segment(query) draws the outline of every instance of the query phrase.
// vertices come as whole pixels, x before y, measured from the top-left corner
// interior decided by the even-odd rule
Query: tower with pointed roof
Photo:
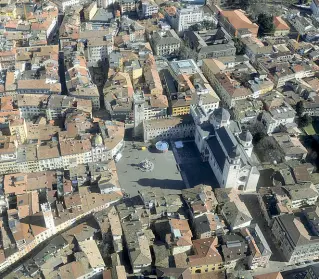
[[[245,151],[250,158],[252,153],[253,147],[253,146],[252,142],[253,138],[251,134],[248,130],[244,131],[239,135],[239,140],[241,144],[244,148]]]
[[[48,202],[46,203],[41,204],[41,208],[43,215],[45,223],[46,228],[48,228],[52,234],[54,234],[56,229],[54,222],[54,218],[52,212],[50,204]]]
[[[134,123],[134,127],[133,134],[134,132],[134,137],[140,137],[143,133],[142,134],[143,130],[144,110],[144,106],[145,100],[144,95],[142,91],[138,90],[139,91],[134,92],[133,99],[133,103]]]
[[[213,111],[209,118],[210,123],[214,126],[215,129],[218,129],[222,127],[228,127],[230,123],[230,114],[226,109],[222,108],[218,108]]]
[[[198,121],[199,116],[198,106],[193,109],[192,115],[196,124],[195,137],[195,143],[200,153],[203,160],[209,163],[221,188],[234,188],[246,191],[252,191],[256,190],[257,183],[260,175],[258,170],[250,158],[252,153],[252,136],[247,130],[237,136],[235,127],[238,127],[238,123],[230,120],[230,114],[226,109],[222,108],[215,109],[209,116],[206,121]]]

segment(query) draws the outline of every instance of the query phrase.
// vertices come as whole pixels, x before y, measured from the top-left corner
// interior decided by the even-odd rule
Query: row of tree
[[[275,28],[272,15],[267,15],[266,13],[262,13],[258,15],[257,24],[259,25],[258,36],[262,37],[263,36],[268,36],[273,34],[275,30]]]
[[[298,126],[302,128],[303,128],[309,125],[312,121],[312,117],[310,116],[306,113],[304,113],[304,103],[303,101],[299,101],[296,105],[296,113],[298,117]]]
[[[214,29],[217,27],[215,23],[212,21],[206,20],[201,21],[203,22],[197,23],[195,24],[190,26],[189,29],[191,31],[198,31]]]

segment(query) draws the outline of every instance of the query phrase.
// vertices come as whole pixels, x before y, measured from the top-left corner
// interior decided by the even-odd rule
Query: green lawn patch
[[[309,125],[303,128],[306,134],[309,135],[315,135],[316,133],[315,129],[314,128],[312,123],[309,124]]]

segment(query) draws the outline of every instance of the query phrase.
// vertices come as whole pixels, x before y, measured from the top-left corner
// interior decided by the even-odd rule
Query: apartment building
[[[134,91],[131,79],[129,73],[117,72],[112,75],[108,80],[105,85],[103,89],[104,98],[104,102],[106,109],[112,115],[112,119],[119,120],[128,120],[132,115],[132,108],[133,102],[132,98],[133,98]]]
[[[23,131],[23,122],[20,123],[21,131],[20,139],[27,135],[28,140],[42,140],[44,144],[37,146],[33,144],[29,144],[17,146],[15,143],[18,129],[14,128],[14,138],[2,138],[5,143],[2,149],[2,158],[0,162],[0,174],[20,172],[33,172],[63,168],[76,167],[81,164],[100,161],[106,161],[112,159],[121,149],[123,145],[124,129],[123,123],[109,121],[105,122],[101,121],[98,124],[100,135],[96,135],[91,139],[74,139],[74,134],[71,135],[68,131],[61,131],[59,127],[48,125],[28,125],[26,135]],[[71,124],[72,129],[75,127],[73,122]],[[59,138],[57,135],[59,132]]]
[[[138,220],[136,221],[131,221],[122,223],[123,232],[129,254],[129,259],[134,273],[138,273],[150,267],[151,263],[152,263],[152,259],[150,251],[150,244],[148,239],[142,230],[142,223]]]
[[[269,92],[262,95],[261,100],[263,103],[266,111],[263,111],[261,121],[264,125],[267,133],[270,134],[274,132],[279,131],[279,127],[282,125],[284,126],[293,124],[295,117],[296,113],[293,109],[289,104],[285,102],[283,96],[279,95],[275,92]]]
[[[162,95],[163,93],[163,88],[158,70],[157,69],[156,65],[145,65],[143,69],[143,75],[145,80],[146,86],[147,91],[146,92],[154,96],[157,95]]]
[[[168,30],[166,31],[161,31],[153,32],[151,36],[151,43],[155,54],[161,56],[170,56],[177,55],[179,51],[181,44],[181,40],[174,30]]]
[[[293,160],[300,160],[298,161],[305,159],[308,153],[307,149],[304,146],[297,137],[292,136],[287,133],[281,133],[276,133],[272,135],[272,137],[275,141],[279,149],[282,153],[283,154],[286,161]]]
[[[93,41],[92,39],[87,42],[87,54],[88,62],[91,63],[95,63],[99,61],[104,61],[113,50],[113,40],[106,40],[102,38],[95,38]]]
[[[57,210],[53,210],[48,202],[40,205],[42,211],[28,216],[29,217],[19,220],[18,212],[15,208],[8,212],[8,216],[10,224],[9,228],[12,232],[14,242],[19,250],[6,257],[0,266],[0,270],[4,269],[9,265],[13,264],[19,260],[28,253],[40,244],[55,234],[64,230],[82,218],[90,214],[107,208],[112,204],[118,201],[122,196],[116,193],[104,194],[90,193],[86,187],[80,189],[80,193],[72,194],[65,198],[64,207],[61,203],[57,206]],[[85,252],[91,248],[82,247]],[[37,223],[32,222],[30,221],[36,219]],[[72,208],[72,214],[68,210]],[[92,273],[96,275],[96,270]],[[92,266],[99,265],[95,263]]]
[[[65,11],[67,7],[70,7],[75,6],[80,4],[80,0],[55,0],[54,3],[59,7],[59,11],[60,9],[63,13]]]
[[[13,66],[14,66],[15,62],[15,58],[16,50],[14,47],[14,49],[5,51],[1,51],[0,54],[0,63],[1,69],[7,70],[8,69]]]
[[[98,9],[97,8],[97,2],[92,2],[88,7],[84,8],[84,19],[87,21],[89,21],[93,18],[96,13]]]
[[[274,23],[275,29],[274,36],[285,36],[289,34],[290,30],[290,28],[286,22],[279,16],[275,16],[273,21]]]
[[[233,76],[229,73],[218,73],[214,75],[209,75],[204,66],[203,71],[205,75],[211,83],[216,92],[223,103],[224,102],[230,109],[234,106],[237,100],[247,99],[254,96],[251,90],[241,85],[235,78],[235,76]]]
[[[249,269],[254,269],[262,267],[264,268],[268,266],[272,252],[261,230],[258,225],[259,224],[253,224],[245,228],[241,229],[241,233],[246,239],[247,240],[249,249],[248,250],[248,265]]]
[[[165,117],[167,116],[168,102],[167,97],[164,95],[156,95],[148,97],[145,98],[144,109],[144,120],[148,120],[158,118]]]
[[[211,237],[209,238],[200,239],[196,240],[193,240],[193,246],[194,254],[188,257],[189,265],[190,271],[191,269],[192,274],[201,273],[206,273],[214,271],[223,270],[223,262],[222,257],[218,251],[216,247],[218,245],[218,241],[217,237]]]
[[[17,96],[17,105],[19,109],[21,118],[23,118],[28,120],[40,115],[41,114],[45,114],[45,111],[49,97],[48,95],[38,95],[22,94]]]
[[[43,106],[47,119],[50,120],[58,119],[61,117],[65,117],[67,113],[69,113],[78,110],[82,110],[89,113],[92,113],[92,100],[90,99],[88,100],[75,98],[70,96],[60,95],[49,96],[49,98],[46,106]],[[37,112],[37,109],[33,109],[33,113]]]
[[[98,8],[102,8],[104,9],[108,8],[108,7],[113,5],[115,2],[116,1],[110,0],[97,0],[97,4]]]
[[[65,74],[66,78],[66,86],[68,91],[68,95],[80,99],[87,100],[91,100],[93,110],[99,110],[100,106],[99,92],[96,85],[92,81],[91,76],[89,72],[87,62],[84,56],[78,52],[73,52],[72,55],[64,57],[66,70]]]
[[[136,11],[136,1],[134,0],[121,0],[119,3],[122,16],[123,15],[133,13],[137,12]]]
[[[173,15],[167,15],[167,19],[171,24],[175,31],[179,34],[185,32],[183,31],[187,31],[190,26],[200,22],[203,21],[203,13],[202,9],[199,8],[201,7],[193,6],[186,6],[188,7],[184,8],[177,9],[175,14]]]
[[[153,140],[187,138],[193,137],[195,126],[191,118],[187,117],[181,118],[183,117],[173,117],[171,118],[163,118],[148,120],[143,121],[144,133],[144,141],[147,142]]]
[[[146,19],[152,17],[152,15],[158,13],[158,11],[159,9],[157,4],[152,0],[142,0],[136,3],[137,7],[138,14],[141,19]]]
[[[69,92],[69,96],[75,97],[76,99],[80,99],[84,100],[91,101],[92,105],[92,109],[97,111],[98,110],[100,109],[100,97],[97,86],[92,84],[90,87],[78,87],[75,91],[71,91]]]
[[[9,127],[10,135],[16,137],[18,143],[21,144],[25,143],[27,139],[27,128],[25,119],[11,119],[9,122]]]
[[[239,36],[241,31],[246,30],[248,30],[252,36],[257,36],[259,27],[257,24],[251,22],[245,14],[240,10],[235,10],[223,11],[223,9],[220,13],[220,23],[228,33],[235,37]]]
[[[308,222],[297,217],[293,214],[286,214],[274,218],[274,222],[272,226],[272,232],[282,253],[284,256],[286,261],[290,263],[294,263],[303,262],[307,260],[311,260],[318,259],[319,255],[319,240],[318,236],[312,233],[307,230]]]
[[[273,54],[269,56],[261,57],[257,60],[258,66],[265,71],[270,79],[275,85],[276,88],[283,86],[288,81],[296,79],[301,79],[314,76],[314,74],[319,68],[313,61],[305,60],[300,60],[296,63],[294,56],[291,52],[286,53],[278,54]]]

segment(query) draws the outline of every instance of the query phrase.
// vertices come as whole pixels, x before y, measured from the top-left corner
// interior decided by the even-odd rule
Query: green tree
[[[268,15],[264,13],[262,13],[258,15],[257,24],[259,25],[259,29],[258,34],[260,36],[270,35],[274,33],[275,28],[272,15]]]
[[[236,55],[241,55],[245,54],[245,46],[239,38],[236,37],[232,40],[234,41],[234,45],[236,49]]]
[[[180,48],[179,55],[181,59],[192,59],[197,60],[197,52],[184,44],[182,44]]]
[[[216,25],[213,21],[205,20],[201,22],[201,24],[202,28],[208,29],[207,30],[216,28]]]
[[[260,121],[256,121],[256,122],[247,127],[248,129],[251,133],[253,137],[253,141],[255,145],[267,136],[264,125]]]
[[[272,162],[276,161],[279,163],[283,161],[284,161],[284,157],[281,151],[276,143],[275,143],[273,138],[268,136],[266,136],[260,140],[256,145],[256,149],[258,149],[259,153],[259,154],[264,162]]]
[[[312,121],[312,117],[307,114],[305,114],[299,118],[299,127],[303,128],[304,127],[308,126]]]
[[[299,101],[296,105],[296,112],[298,116],[302,116],[304,112],[304,105],[303,101]]]
[[[200,23],[196,23],[196,24],[189,26],[189,30],[192,31],[198,31],[202,30],[202,25]]]
[[[244,10],[247,10],[249,8],[250,4],[250,0],[241,0],[240,3],[240,8]]]
[[[202,22],[191,25],[189,28],[190,31],[200,31],[204,29],[206,29],[207,30],[216,28],[216,24],[213,21],[206,20],[202,21]]]

